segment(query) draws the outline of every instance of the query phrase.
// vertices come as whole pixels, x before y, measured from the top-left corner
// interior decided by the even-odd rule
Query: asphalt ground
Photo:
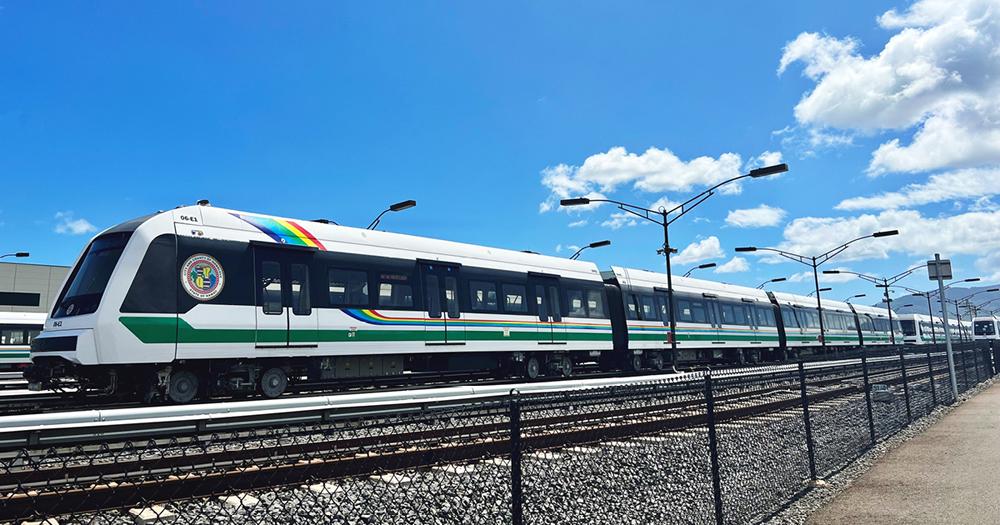
[[[1000,383],[995,385],[970,399],[924,432],[891,451],[829,504],[811,515],[806,523],[810,525],[865,524],[1000,524]]]

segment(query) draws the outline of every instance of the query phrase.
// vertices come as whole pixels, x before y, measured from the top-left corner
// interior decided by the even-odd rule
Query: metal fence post
[[[519,394],[514,391],[510,402],[511,444],[511,489],[512,521],[513,525],[523,525],[522,463],[522,447]]]
[[[806,389],[806,381],[804,368],[804,364],[800,359],[798,366],[803,413],[806,440],[811,480],[814,482],[817,481],[817,476],[815,462],[815,456],[809,409],[808,397]]]
[[[973,342],[972,350],[976,380],[976,384],[982,382],[981,375],[978,365],[978,351],[977,346]]]
[[[705,391],[708,429],[709,431],[709,443],[711,462],[712,477],[716,520],[717,525],[724,525],[722,504],[721,485],[715,419],[712,381],[711,374],[711,370],[705,373]]]
[[[964,346],[961,353],[962,361],[963,388],[963,392],[969,389],[967,367],[966,354]],[[956,398],[956,402],[958,401]]]
[[[989,347],[991,351],[991,355],[993,366],[993,375],[1000,374],[1000,362],[998,362],[997,348],[992,339],[989,344]]]
[[[864,386],[870,435],[872,445],[876,444],[876,434],[874,424],[873,407],[871,397],[871,385],[870,387],[867,359],[867,350],[863,348],[862,355],[862,362]]]
[[[932,396],[932,407],[929,411],[936,407],[938,403],[935,386],[934,379],[934,373],[933,362],[931,354],[931,351],[927,351],[927,362],[928,366],[930,387]]]
[[[900,357],[901,371],[904,389],[904,397],[908,422],[912,422],[912,416],[907,374],[906,369],[906,365],[904,353],[901,350]]]

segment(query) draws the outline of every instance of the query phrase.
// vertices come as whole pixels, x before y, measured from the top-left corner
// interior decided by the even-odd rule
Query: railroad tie
[[[308,490],[316,494],[330,494],[330,495],[342,492],[345,490],[337,483],[329,482],[320,483],[311,485],[302,485],[301,489]]]
[[[178,518],[176,514],[159,505],[152,505],[151,507],[134,509],[129,509],[129,514],[133,516],[134,522],[138,525],[151,525],[157,523],[165,523],[172,522]]]
[[[258,504],[259,500],[255,497],[245,493],[227,496],[219,496],[219,500],[224,503],[222,504],[238,508],[241,507],[252,507]]]

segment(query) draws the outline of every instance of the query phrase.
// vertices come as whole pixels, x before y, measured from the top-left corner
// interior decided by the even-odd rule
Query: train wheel
[[[642,355],[633,355],[631,361],[631,372],[639,372],[643,370]]]
[[[741,349],[737,349],[735,355],[735,360],[737,365],[743,365],[747,364],[747,359],[745,351]]]
[[[538,359],[535,357],[530,357],[524,362],[523,367],[523,375],[528,379],[534,380],[538,378],[541,372],[541,366]]]
[[[563,355],[561,359],[560,369],[563,376],[567,377],[571,376],[572,372],[573,365],[571,357],[567,355]]]
[[[184,370],[170,376],[168,397],[173,403],[183,404],[189,402],[197,396],[199,385],[198,377],[191,371]]]
[[[650,364],[655,370],[660,371],[665,370],[666,366],[665,361],[662,354],[656,352],[650,359]]]
[[[267,370],[261,377],[261,389],[263,394],[269,398],[277,398],[285,392],[288,382],[286,373],[280,368],[274,367]]]

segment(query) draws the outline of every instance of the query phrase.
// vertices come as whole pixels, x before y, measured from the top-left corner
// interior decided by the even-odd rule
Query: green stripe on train
[[[196,329],[182,319],[159,317],[121,317],[120,322],[141,341],[146,344],[183,343],[284,343],[286,335],[291,343],[336,342],[442,342],[446,339],[444,330],[325,330],[319,329],[267,330],[243,329]],[[449,341],[498,341],[502,340],[535,341],[612,341],[612,334],[605,332],[555,332],[544,330],[531,332],[511,331],[506,334],[500,329],[490,331],[470,330],[466,331],[456,330],[448,331]]]

